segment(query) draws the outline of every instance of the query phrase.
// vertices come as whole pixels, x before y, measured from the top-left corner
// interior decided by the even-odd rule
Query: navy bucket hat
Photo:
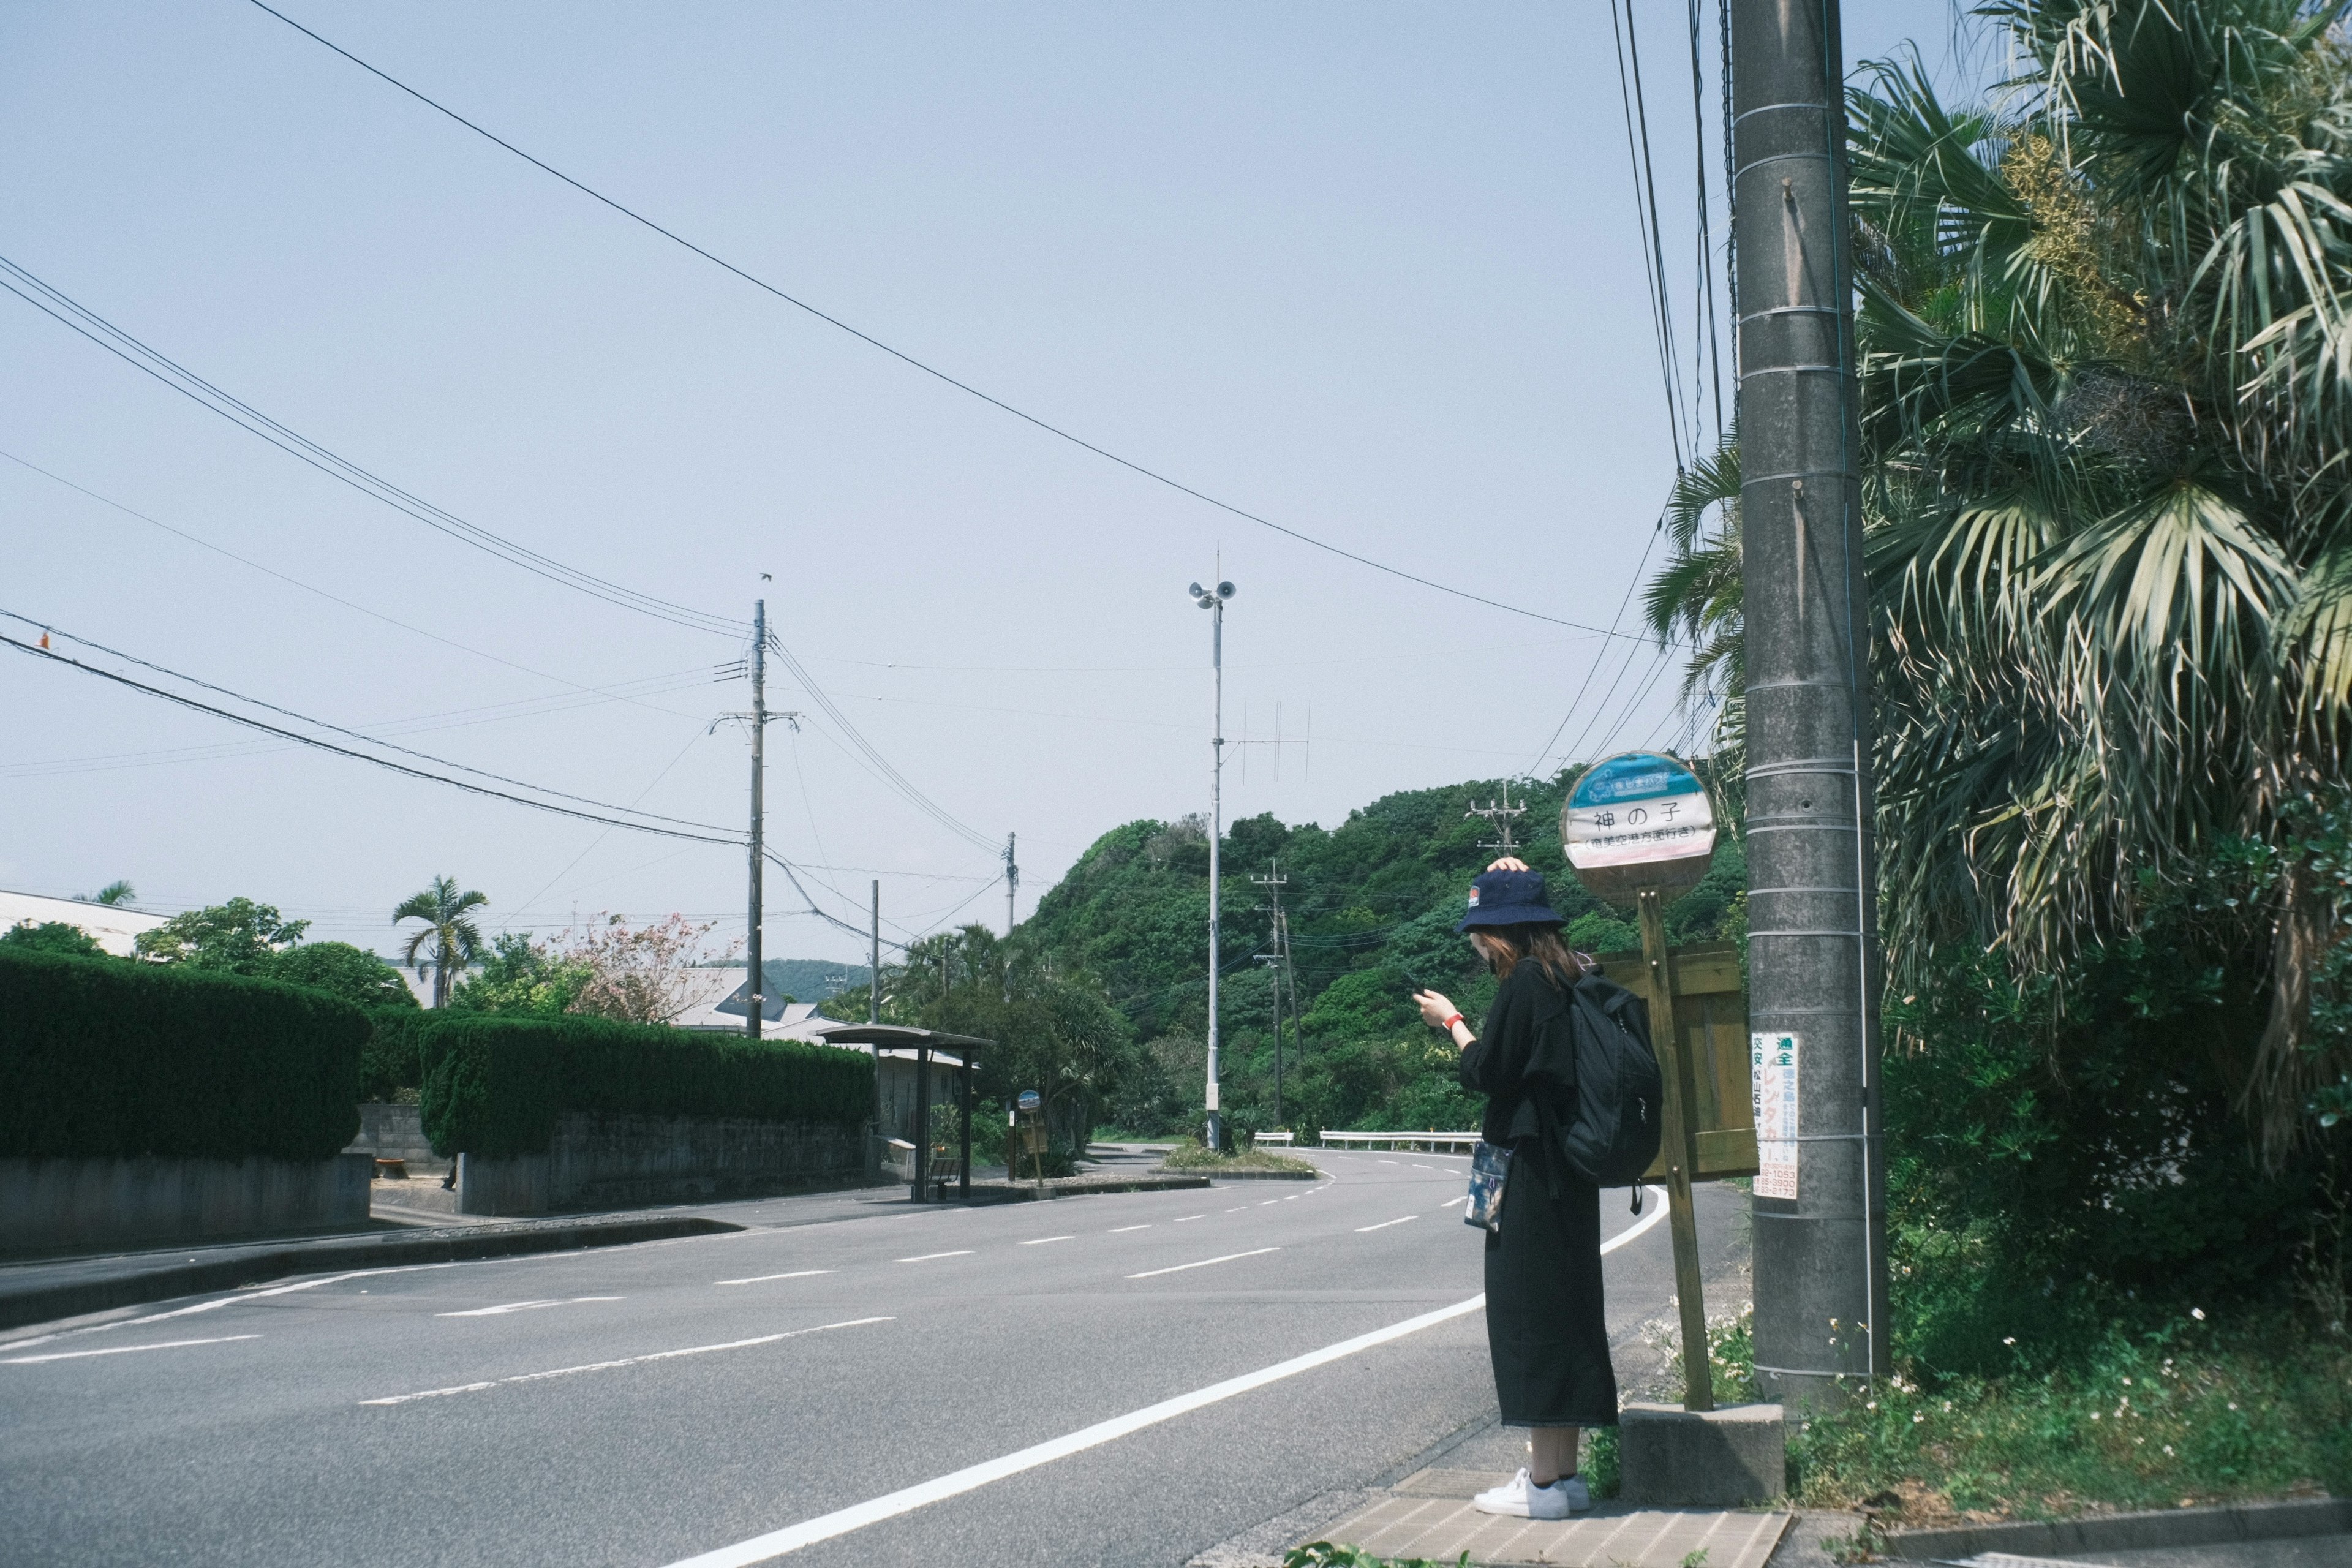
[[[1456,931],[1466,931],[1475,927],[1534,923],[1561,926],[1567,922],[1549,906],[1546,881],[1542,873],[1531,870],[1492,870],[1475,877],[1469,895],[1467,914],[1457,923]]]

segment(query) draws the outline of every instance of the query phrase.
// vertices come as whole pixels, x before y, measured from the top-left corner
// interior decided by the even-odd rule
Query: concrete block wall
[[[866,1172],[866,1153],[863,1131],[828,1124],[569,1112],[560,1116],[548,1153],[499,1160],[459,1157],[458,1211],[467,1214],[508,1215],[711,1200],[765,1194],[815,1184],[856,1180]]]
[[[349,1152],[315,1162],[197,1160],[152,1157],[95,1159],[0,1159],[0,1252],[79,1250],[216,1241],[271,1233],[364,1226],[369,1215],[372,1156]]]
[[[406,1160],[413,1174],[421,1172],[437,1173],[447,1169],[450,1162],[434,1153],[423,1129],[420,1106],[363,1101],[359,1108],[362,1127],[346,1152],[365,1153],[373,1158]]]

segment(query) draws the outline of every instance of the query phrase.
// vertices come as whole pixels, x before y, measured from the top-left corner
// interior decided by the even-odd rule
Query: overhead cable
[[[251,729],[413,777],[556,815],[656,836],[735,847],[745,839],[716,826],[698,833],[649,820],[637,820],[599,814],[625,809],[596,802],[601,811],[589,811],[522,795],[438,773],[343,746],[213,705],[55,652],[0,633],[0,643],[18,651]]]
[[[260,0],[251,0],[257,7],[398,90],[598,203],[753,287],[914,369],[1050,435],[1139,476],[1229,514],[1378,572],[1447,595],[1516,615],[1585,631],[1599,632],[1601,628],[1510,604],[1432,580],[1319,539],[1231,503],[1089,440],[992,395],[862,330],[725,258],[538,157],[330,40]]]
[[[691,629],[740,638],[746,629],[742,622],[645,594],[572,566],[467,521],[403,489],[305,437],[194,373],[6,258],[0,256],[0,287],[179,393],[319,470],[448,536],[550,581],[612,605]]]
[[[604,810],[685,826],[724,832],[707,824],[622,807],[499,774],[394,742],[358,730],[310,717],[264,700],[255,698],[0,607],[1,616],[201,689],[321,729],[440,766],[463,772],[486,779]]]

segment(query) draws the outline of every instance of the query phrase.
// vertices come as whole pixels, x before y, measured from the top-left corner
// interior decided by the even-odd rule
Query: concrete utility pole
[[[754,643],[751,658],[752,702],[750,717],[751,752],[747,956],[747,1035],[755,1040],[762,1037],[764,989],[762,935],[763,911],[763,750],[766,712],[764,706],[764,670],[767,634],[763,598],[755,602]]]
[[[1278,859],[1269,861],[1269,875],[1252,878],[1254,882],[1267,889],[1272,901],[1270,907],[1274,952],[1259,960],[1268,964],[1273,994],[1275,1092],[1275,1121],[1277,1129],[1282,1125],[1283,1078],[1282,1041],[1283,983],[1288,962],[1286,919],[1280,904],[1281,889],[1288,880],[1279,873]]]
[[[1218,1079],[1220,1061],[1219,971],[1221,961],[1221,795],[1223,735],[1222,731],[1222,628],[1224,605],[1237,591],[1231,582],[1220,580],[1210,590],[1194,582],[1190,590],[1197,605],[1212,613],[1213,692],[1212,791],[1209,843],[1211,865],[1208,945],[1208,1005],[1205,1099],[1207,1143],[1212,1148],[1223,1148],[1223,1122]]]
[[[1016,904],[1019,870],[1015,858],[1015,834],[1008,832],[1007,842],[1003,854],[1007,888],[1007,914],[1006,935],[1009,939],[1013,933],[1016,919]]]
[[[1795,1406],[1836,1403],[1842,1379],[1868,1379],[1889,1371],[1874,868],[1867,700],[1867,617],[1856,456],[1859,445],[1847,234],[1845,129],[1838,0],[1731,0],[1738,371],[1748,767],[1750,1010],[1760,1104],[1793,1105],[1795,1125],[1764,1146],[1754,1205],[1755,1362],[1768,1398]]]
[[[869,1023],[879,1023],[879,883],[877,878],[871,882],[871,915],[869,964]]]

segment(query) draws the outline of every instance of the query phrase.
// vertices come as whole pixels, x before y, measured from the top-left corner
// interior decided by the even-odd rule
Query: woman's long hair
[[[1564,991],[1572,987],[1588,973],[1585,962],[1561,942],[1557,927],[1547,924],[1525,923],[1480,926],[1469,932],[1473,942],[1498,979],[1507,979],[1521,962],[1535,962],[1548,980]]]

